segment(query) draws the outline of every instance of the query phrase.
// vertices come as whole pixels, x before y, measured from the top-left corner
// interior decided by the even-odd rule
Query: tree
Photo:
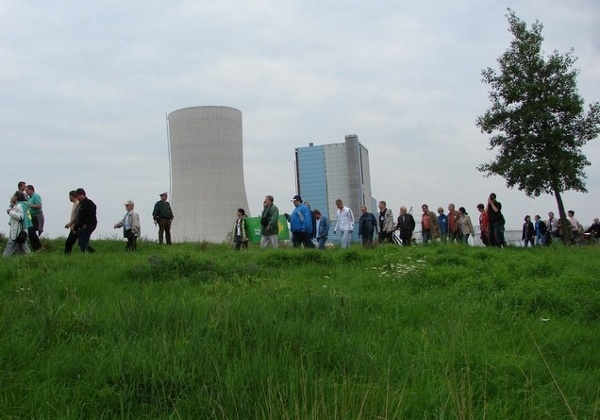
[[[561,221],[563,241],[570,244],[572,239],[563,204],[561,193],[570,190],[586,192],[584,168],[591,164],[581,150],[582,146],[600,134],[600,103],[594,102],[584,113],[584,103],[577,90],[577,70],[571,69],[576,61],[573,49],[563,55],[555,51],[545,59],[542,53],[542,25],[537,20],[530,29],[508,8],[509,30],[514,37],[508,49],[498,58],[499,72],[490,68],[482,71],[483,81],[492,87],[489,94],[492,105],[477,121],[477,126],[486,134],[493,134],[490,140],[490,149],[498,148],[496,159],[477,168],[487,176],[498,175],[504,177],[509,188],[516,187],[531,197],[538,197],[543,193],[555,196]]]

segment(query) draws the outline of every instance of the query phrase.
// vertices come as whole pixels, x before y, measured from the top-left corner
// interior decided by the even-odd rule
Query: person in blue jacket
[[[295,207],[291,214],[289,215],[288,219],[290,223],[290,230],[292,233],[292,243],[293,247],[299,247],[302,245],[306,248],[313,248],[315,247],[311,239],[312,233],[312,213],[309,208],[304,205],[300,196],[296,194],[291,201],[292,201]]]
[[[320,249],[325,249],[325,244],[328,238],[328,234],[330,226],[329,221],[327,217],[322,215],[318,209],[314,209],[313,213],[315,217],[315,227],[316,231],[314,236],[316,237],[317,243],[317,247]]]

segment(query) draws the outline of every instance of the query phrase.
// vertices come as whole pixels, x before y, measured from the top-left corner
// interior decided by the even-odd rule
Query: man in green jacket
[[[274,248],[278,248],[278,238],[279,228],[278,223],[279,213],[278,209],[274,204],[274,199],[272,195],[267,195],[263,203],[263,210],[261,216],[261,240],[260,244],[261,248],[265,248],[270,245]]]
[[[154,209],[152,214],[155,223],[159,228],[158,234],[159,244],[163,244],[163,233],[166,240],[167,245],[171,245],[171,226],[174,216],[169,202],[167,202],[167,192],[160,193],[160,200],[155,204]]]

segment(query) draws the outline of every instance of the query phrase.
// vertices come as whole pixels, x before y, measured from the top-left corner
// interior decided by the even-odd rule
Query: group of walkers
[[[4,258],[17,254],[27,254],[44,250],[40,238],[44,228],[44,217],[42,207],[42,199],[33,186],[22,181],[17,184],[17,190],[11,197],[7,213],[9,217],[9,231],[6,246],[3,253]],[[69,199],[72,203],[72,207],[69,220],[65,226],[69,232],[65,242],[64,253],[70,255],[76,242],[82,253],[94,253],[95,249],[90,244],[91,236],[97,226],[96,205],[87,195],[83,187],[69,192]],[[134,211],[134,201],[128,200],[124,203],[126,212],[122,219],[115,223],[114,229],[123,228],[123,235],[127,240],[126,251],[135,251],[137,247],[137,239],[141,234],[140,216]],[[156,202],[152,214],[155,224],[159,229],[159,243],[163,244],[163,236],[167,244],[171,245],[171,224],[174,217],[170,204],[167,200],[167,191],[159,194],[160,200]]]
[[[414,234],[417,224],[412,214],[405,206],[401,206],[399,215],[395,220],[392,211],[384,200],[378,202],[378,213],[374,214],[369,212],[366,206],[361,207],[361,214],[356,222],[359,237],[364,247],[373,247],[375,241],[380,244],[395,242],[404,246],[410,246],[414,241]],[[421,206],[422,213],[420,221],[422,242],[426,244],[431,241],[468,244],[470,239],[476,235],[472,219],[465,207],[456,208],[455,204],[449,203],[446,210],[440,206],[435,214],[426,203]],[[290,224],[291,240],[293,247],[315,248],[315,241],[318,248],[323,249],[327,240],[329,228],[329,220],[316,209],[311,212],[309,202],[302,203],[301,196],[297,195],[292,198],[294,209],[291,214],[284,214]],[[506,247],[505,228],[505,220],[502,210],[502,204],[498,201],[495,193],[490,193],[486,203],[477,204],[479,229],[479,238],[485,246]],[[560,221],[555,217],[553,212],[548,212],[548,221],[543,221],[539,215],[535,215],[535,224],[530,221],[530,216],[526,216],[522,239],[524,244],[549,245],[552,239],[560,236]],[[263,203],[263,210],[261,216],[261,247],[277,247],[279,209],[273,204],[273,196],[267,195]],[[354,216],[351,209],[339,199],[335,203],[337,208],[334,235],[338,230],[341,234],[341,248],[349,247],[355,224]],[[585,235],[595,238],[600,238],[600,224],[596,218],[588,230],[584,232],[571,209],[568,213],[574,238]],[[237,224],[233,234],[235,239],[240,231]]]
[[[322,214],[319,209],[311,209],[310,202],[303,202],[301,195],[296,195],[290,200],[294,207],[290,214],[283,213],[290,226],[292,247],[299,247],[324,249],[329,235],[330,225],[328,217]],[[274,203],[273,195],[267,195],[263,202],[263,208],[260,219],[261,230],[261,237],[260,244],[261,248],[271,247],[278,248],[279,222],[279,209]],[[351,238],[355,223],[353,214],[351,209],[345,205],[341,199],[337,199],[335,203],[337,208],[336,223],[334,227],[334,234],[339,231],[341,235],[341,248],[350,246]],[[238,241],[239,229],[236,221],[234,229],[234,241],[238,250]]]
[[[395,232],[399,231],[400,244],[407,246],[413,242],[413,235],[416,225],[414,217],[403,205],[400,209],[400,215],[394,221],[393,213],[385,201],[380,201],[378,205],[379,211],[377,216],[369,212],[366,206],[361,207],[361,215],[356,223],[358,227],[358,234],[364,247],[373,247],[375,238],[380,244],[394,242],[396,237]],[[464,206],[457,209],[451,202],[448,206],[448,215],[440,206],[437,216],[426,204],[422,204],[421,231],[423,242],[435,241],[468,243],[469,238],[476,234],[470,217]],[[314,248],[316,240],[317,248],[324,249],[330,225],[328,219],[317,209],[311,211],[309,203],[304,203],[298,194],[291,199],[294,209],[291,214],[283,214],[289,223],[292,236],[291,240],[293,247]],[[496,196],[493,192],[488,199],[487,206],[478,205],[482,241],[486,245],[501,247],[506,245],[504,234],[504,220],[501,203],[496,200]],[[273,196],[267,195],[263,203],[263,210],[261,216],[261,247],[278,247],[278,224],[279,210],[274,204]],[[355,226],[355,220],[351,209],[345,205],[341,199],[336,199],[336,221],[333,232],[335,234],[339,231],[341,235],[341,248],[349,247]],[[234,242],[239,250],[244,233],[243,224],[243,209],[238,209],[238,217],[234,225]]]
[[[407,246],[412,244],[416,223],[411,211],[403,205],[396,220],[384,200],[378,203],[379,212],[375,215],[369,212],[366,206],[361,207],[361,215],[356,222],[352,211],[340,198],[334,201],[337,209],[333,233],[341,232],[341,248],[349,247],[356,224],[358,228],[358,235],[364,247],[372,247],[375,239],[380,244],[395,242]],[[9,231],[7,245],[2,256],[42,251],[43,247],[39,238],[44,229],[44,217],[41,198],[33,186],[21,181],[11,199],[7,213],[9,217]],[[422,241],[426,244],[431,241],[454,242],[468,244],[469,238],[475,237],[475,230],[470,216],[464,207],[457,208],[451,203],[447,207],[448,213],[440,206],[435,214],[426,203],[422,205],[421,226]],[[331,225],[328,218],[317,209],[312,210],[310,204],[303,201],[300,195],[296,195],[290,200],[294,207],[290,214],[283,214],[290,226],[292,247],[299,247],[325,249]],[[72,203],[71,217],[65,227],[69,232],[65,245],[64,254],[71,254],[73,247],[77,242],[82,253],[94,253],[95,249],[90,244],[90,238],[97,226],[96,205],[87,196],[83,187],[69,192],[69,199]],[[496,194],[490,193],[486,204],[477,204],[481,242],[486,246],[502,247],[507,244],[504,235],[505,223],[501,203],[497,201]],[[532,245],[549,245],[553,239],[561,236],[560,220],[555,217],[553,212],[549,212],[546,222],[538,215],[534,216],[534,223],[529,215],[525,216],[521,238],[525,246]],[[279,223],[279,211],[271,194],[264,198],[260,221],[261,247],[278,247]],[[158,243],[171,245],[171,225],[174,217],[167,192],[161,192],[152,212],[154,223],[158,228]],[[127,251],[135,251],[141,232],[140,216],[134,210],[134,201],[128,200],[124,203],[126,211],[122,219],[115,223],[114,229],[122,228]],[[244,208],[239,208],[232,229],[233,242],[236,250],[248,247],[247,216]],[[597,217],[586,232],[574,215],[573,211],[569,210],[568,217],[573,239],[600,238],[600,223]]]
[[[532,222],[529,214],[524,217],[521,240],[523,241],[525,247],[537,245],[548,245],[552,242],[553,238],[561,238],[562,234],[561,224],[561,220],[555,217],[554,212],[549,212],[547,221],[542,220],[539,215],[534,215],[534,222]],[[585,240],[597,241],[600,236],[600,220],[596,217],[591,225],[586,231],[575,216],[574,210],[568,210],[567,215],[568,230],[570,230],[572,239],[576,243],[580,243]]]
[[[17,189],[11,197],[7,211],[9,218],[9,229],[7,245],[3,253],[4,258],[10,256],[17,254],[26,254],[32,252],[37,252],[43,249],[39,236],[43,233],[44,225],[44,217],[42,209],[42,201],[40,195],[36,193],[33,185],[28,185],[24,180],[17,183]],[[30,246],[26,243],[28,238]]]
[[[394,221],[393,213],[385,201],[379,201],[378,206],[379,210],[378,217],[368,212],[366,207],[362,206],[358,233],[364,247],[373,247],[373,237],[377,236],[379,244],[390,243],[396,241],[396,230],[399,234],[399,243],[405,246],[411,245],[414,241],[413,237],[416,226],[415,219],[405,206],[400,207],[400,215]],[[443,207],[437,208],[437,214],[430,210],[427,204],[422,204],[421,229],[422,242],[426,244],[431,241],[454,242],[468,244],[469,238],[475,236],[475,230],[470,216],[464,207],[456,208],[455,204],[449,203],[447,215]],[[502,214],[502,204],[496,200],[496,196],[493,192],[488,198],[487,205],[481,204],[477,206],[479,212],[480,238],[485,245],[500,247],[505,246],[504,230],[505,220]]]

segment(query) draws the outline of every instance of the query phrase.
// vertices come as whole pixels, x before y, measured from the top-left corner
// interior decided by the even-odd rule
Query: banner
[[[247,235],[251,244],[256,244],[260,243],[261,237],[261,227],[260,223],[261,217],[248,217],[246,219]],[[279,240],[289,240],[289,232],[288,225],[287,221],[283,215],[280,215],[278,219],[278,226],[279,230],[278,237]]]

